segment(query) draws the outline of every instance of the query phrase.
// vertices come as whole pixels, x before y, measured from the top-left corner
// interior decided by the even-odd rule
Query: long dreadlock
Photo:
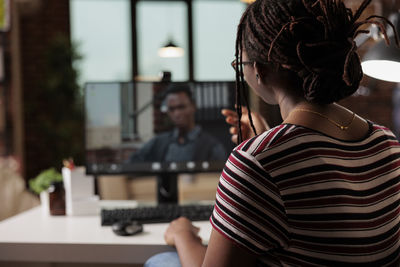
[[[365,24],[373,24],[378,26],[384,37],[387,44],[389,44],[389,39],[386,32],[385,23],[394,29],[395,41],[399,47],[399,41],[395,27],[389,20],[381,16],[373,15],[359,22],[359,18],[372,0],[364,0],[354,14],[351,10],[344,5],[343,0],[258,0],[246,8],[238,26],[235,50],[236,64],[236,109],[238,116],[238,142],[242,141],[241,125],[242,109],[242,98],[250,109],[245,91],[245,84],[243,74],[242,57],[243,49],[247,53],[249,60],[260,64],[271,63],[277,65],[279,69],[286,69],[294,73],[302,84],[298,88],[298,94],[303,95],[307,101],[322,104],[333,103],[353,94],[358,88],[363,75],[360,59],[356,51],[357,47],[354,38],[361,33],[368,33],[368,30],[358,29]],[[252,129],[256,133],[249,108],[249,118]]]
[[[245,19],[248,8],[242,17],[238,27],[237,38],[235,49],[235,57],[238,64],[235,65],[236,77],[236,111],[238,115],[238,144],[242,142],[243,140],[241,128],[242,106],[242,98],[243,98],[248,109],[248,115],[251,127],[254,133],[257,134],[252,118],[251,114],[251,110],[248,99],[247,100],[247,95],[245,91],[246,85],[244,79],[242,59],[242,54],[243,50],[241,46],[242,42],[242,35],[241,33],[242,31],[243,22]]]

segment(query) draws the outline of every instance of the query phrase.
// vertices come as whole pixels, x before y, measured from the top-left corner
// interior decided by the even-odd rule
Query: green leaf
[[[29,179],[29,186],[31,190],[37,194],[39,194],[43,191],[48,189],[52,182],[56,182],[64,180],[63,179],[61,173],[60,173],[53,168],[51,168],[41,172],[40,174],[33,179]]]

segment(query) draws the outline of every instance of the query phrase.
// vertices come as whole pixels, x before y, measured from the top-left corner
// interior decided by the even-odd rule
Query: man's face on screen
[[[190,100],[186,93],[182,92],[172,93],[167,96],[166,102],[168,110],[168,114],[170,118],[176,127],[186,130],[194,127],[195,105]]]

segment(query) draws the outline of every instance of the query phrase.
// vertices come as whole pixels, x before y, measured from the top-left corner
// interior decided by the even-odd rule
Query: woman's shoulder
[[[368,124],[369,122],[371,134],[374,133],[378,132],[382,132],[384,134],[388,135],[395,136],[391,129],[383,125],[373,122],[374,121],[367,120]]]
[[[261,154],[280,152],[284,151],[294,146],[310,142],[323,142],[334,143],[337,145],[343,144],[344,145],[349,145],[349,143],[364,143],[383,135],[390,139],[396,139],[396,137],[389,128],[371,121],[367,121],[370,129],[367,135],[362,138],[362,139],[350,142],[333,138],[322,133],[303,126],[292,124],[281,124],[273,128],[243,142],[235,148],[238,151],[245,152],[254,156]]]
[[[246,140],[236,147],[236,150],[246,152],[250,154],[255,155],[268,149],[269,148],[275,147],[293,138],[297,138],[308,131],[300,126],[289,124],[280,124],[256,136]]]

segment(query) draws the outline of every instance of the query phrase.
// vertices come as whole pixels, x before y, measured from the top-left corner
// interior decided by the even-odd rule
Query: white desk
[[[40,206],[16,216],[0,222],[0,261],[60,262],[73,263],[119,263],[142,264],[151,256],[159,252],[172,250],[172,248],[166,245],[163,239],[163,234],[169,224],[144,224],[144,232],[134,236],[123,237],[115,235],[109,227],[100,227],[100,216],[52,216],[44,215]],[[211,230],[211,224],[207,221],[193,223],[201,228],[200,235],[202,239],[207,241]]]

